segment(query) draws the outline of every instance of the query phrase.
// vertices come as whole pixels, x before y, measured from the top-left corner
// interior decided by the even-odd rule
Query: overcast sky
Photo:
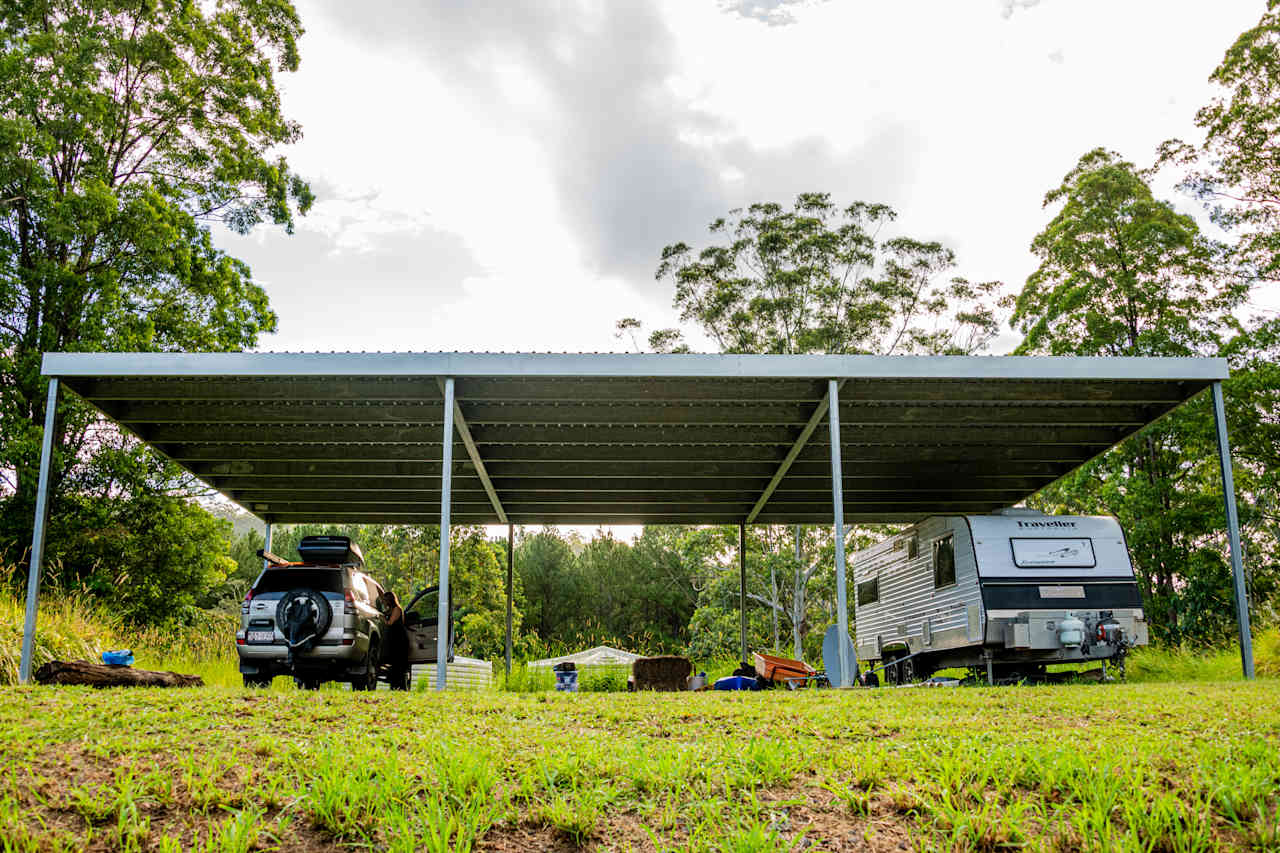
[[[900,233],[942,241],[956,249],[964,275],[1020,286],[1035,265],[1027,245],[1048,218],[1040,203],[1082,153],[1101,144],[1148,165],[1160,140],[1192,133],[1191,117],[1210,95],[1206,79],[1234,38],[1262,14],[1260,0],[881,0],[673,0],[669,2],[462,0],[298,0],[305,27],[301,71],[281,78],[286,112],[302,124],[305,139],[286,154],[318,193],[318,203],[292,236],[264,227],[243,238],[222,230],[219,244],[249,262],[280,316],[280,333],[262,340],[267,350],[619,350],[631,345],[613,337],[617,318],[636,315],[652,328],[676,323],[669,286],[652,275],[664,244],[703,241],[708,221],[738,205],[767,199],[787,203],[800,191],[828,191],[840,204],[862,199],[896,206]]]

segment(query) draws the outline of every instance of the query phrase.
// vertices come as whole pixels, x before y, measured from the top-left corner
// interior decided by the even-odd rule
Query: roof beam
[[[421,379],[406,377],[354,377],[330,378],[286,377],[182,377],[89,378],[69,380],[68,386],[95,405],[111,401],[148,402],[198,401],[203,402],[422,402]],[[767,402],[816,404],[826,396],[825,381],[758,378],[725,378],[710,382],[679,378],[662,380],[497,377],[455,380],[456,387],[469,402],[563,402],[569,400],[608,400],[614,402]],[[912,379],[878,381],[847,386],[841,402],[875,402],[922,403],[957,399],[956,386],[965,385],[962,399],[967,402],[1050,402],[1156,404],[1177,405],[1189,396],[1189,389],[1179,381],[1108,380],[975,382]]]
[[[581,492],[594,495],[603,492],[729,492],[757,497],[767,484],[763,477],[611,477],[590,477],[493,478],[493,488],[505,496],[512,492],[547,493]],[[378,477],[354,473],[350,476],[260,477],[203,477],[214,488],[248,492],[339,492],[343,494],[362,492],[432,492],[440,489],[440,477]],[[849,494],[871,491],[896,490],[903,493],[948,491],[965,492],[990,491],[1032,493],[1050,482],[1053,478],[974,476],[883,476],[871,478],[844,477],[844,491]],[[799,493],[825,494],[830,492],[830,477],[797,479],[794,475],[774,492],[774,498]],[[475,477],[456,477],[454,491],[483,490]]]
[[[828,391],[814,411],[761,494],[745,519],[745,523],[749,524],[754,522],[803,449],[830,407],[830,392]],[[841,381],[836,387],[842,387],[845,382]]]
[[[566,401],[561,403],[491,403],[467,401],[469,425],[587,425],[696,426],[779,425],[791,428],[805,424],[811,410],[808,403],[778,403],[763,401],[701,404]],[[99,404],[104,412],[121,424],[242,424],[265,425],[334,424],[357,425],[435,425],[443,423],[443,409],[438,401],[385,401],[377,403],[296,401],[245,403],[190,401],[156,402],[103,401]],[[841,403],[841,422],[856,426],[926,426],[940,423],[970,426],[1142,426],[1164,411],[1165,407],[1065,402],[1059,404],[991,402],[974,405],[966,402],[882,403]]]
[[[491,444],[484,447],[487,465],[518,463],[532,467],[548,464],[590,463],[597,469],[618,463],[707,464],[737,463],[767,466],[761,477],[770,477],[785,452],[776,446],[721,445],[709,453],[706,447],[687,445],[609,445],[590,443],[577,445],[522,444]],[[179,441],[152,441],[153,445],[167,456],[189,468],[195,463],[237,464],[267,462],[310,463],[422,462],[425,455],[441,453],[439,441],[404,444],[367,442],[341,445],[332,441],[305,444],[287,443],[235,444],[222,442],[190,443]],[[1028,463],[1075,466],[1108,448],[1112,444],[1081,444],[1024,446],[982,444],[964,448],[964,463]],[[847,464],[896,465],[958,464],[955,447],[942,445],[900,446],[845,445],[843,458]],[[792,473],[803,470],[810,476],[829,476],[830,467],[827,448],[811,443],[799,456]],[[461,442],[455,442],[455,456],[462,457]]]
[[[453,418],[455,429],[462,441],[475,468],[475,472],[487,494],[500,523],[507,524],[508,520],[502,503],[497,494],[459,404],[456,394],[453,401]],[[444,379],[436,379],[443,393]]]
[[[486,458],[486,470],[496,485],[506,479],[528,488],[544,488],[526,483],[558,483],[571,489],[575,481],[618,480],[643,482],[657,480],[742,480],[767,481],[779,467],[777,461],[606,461],[551,460],[542,462],[498,461]],[[330,487],[348,487],[352,481],[368,478],[389,486],[391,481],[431,477],[438,483],[441,470],[440,461],[360,460],[241,460],[233,461],[189,461],[184,466],[195,475],[211,483],[245,483],[283,478],[291,482],[322,481]],[[1009,461],[995,467],[978,462],[861,462],[856,469],[844,471],[845,482],[863,479],[1005,479],[1056,478],[1067,472],[1066,463]],[[792,483],[813,480],[829,485],[830,464],[798,460],[792,464],[789,474]],[[463,460],[454,477],[467,476],[471,464]]]

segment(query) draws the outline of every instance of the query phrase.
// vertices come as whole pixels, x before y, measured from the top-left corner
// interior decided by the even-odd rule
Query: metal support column
[[[1222,478],[1230,561],[1232,569],[1235,606],[1238,624],[1243,676],[1248,680],[1255,677],[1247,592],[1243,568],[1240,536],[1230,449],[1221,381],[1214,381],[1211,388]]]
[[[506,621],[505,644],[505,661],[506,673],[509,677],[511,671],[513,646],[512,635],[513,611],[513,559],[514,537],[514,524],[508,524],[507,557],[506,594]]]
[[[271,521],[265,521],[264,544],[264,552],[272,552],[273,546],[273,530]],[[268,560],[264,556],[262,568],[266,570],[270,564]]]
[[[839,414],[839,383],[833,379],[829,381],[828,391],[834,527],[837,605],[838,643],[841,672],[841,687],[852,687],[852,674],[848,651],[848,621],[846,583],[846,561],[844,535],[844,513],[842,487],[841,440]]]
[[[452,377],[445,380],[443,413],[444,417],[441,480],[439,588],[437,655],[436,662],[436,689],[442,691],[446,688],[450,625],[450,603],[449,580],[450,556],[450,525],[452,454],[454,437],[454,404],[455,384]]]
[[[740,580],[740,642],[741,660],[744,665],[749,665],[748,653],[746,595],[746,548],[745,525],[739,524],[738,550],[739,554]]]
[[[24,684],[30,681],[37,615],[40,577],[45,539],[52,446],[60,379],[55,377],[49,380],[36,502],[33,524],[33,534],[30,555],[24,630],[19,672],[19,683]]]

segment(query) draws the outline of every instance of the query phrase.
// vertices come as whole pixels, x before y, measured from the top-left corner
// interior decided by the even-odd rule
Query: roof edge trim
[[[44,353],[42,375],[61,378],[310,377],[317,376],[410,377],[693,378],[824,379],[1161,380],[1212,382],[1229,378],[1228,362],[1221,358],[1172,357],[955,356],[779,355],[669,354],[453,353],[70,353]]]

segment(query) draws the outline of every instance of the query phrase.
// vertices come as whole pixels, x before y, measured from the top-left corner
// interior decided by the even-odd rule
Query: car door
[[[405,615],[405,624],[409,639],[409,663],[434,663],[437,659],[437,644],[439,633],[438,607],[439,603],[439,586],[434,586],[418,592],[404,609]],[[454,638],[452,606],[449,602],[447,663],[454,659],[453,644]]]

